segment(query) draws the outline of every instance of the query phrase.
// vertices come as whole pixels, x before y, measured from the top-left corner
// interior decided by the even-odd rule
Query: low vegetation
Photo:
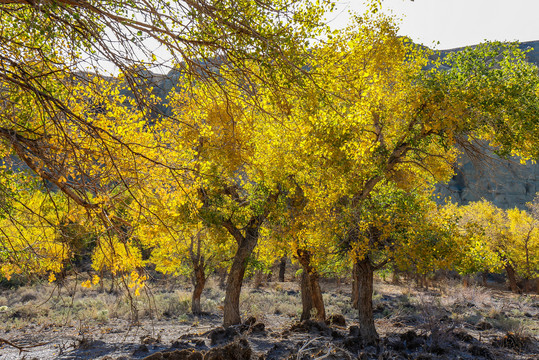
[[[539,348],[539,311],[537,295],[514,294],[503,289],[503,284],[491,282],[485,287],[478,284],[463,285],[461,280],[441,279],[431,283],[431,289],[418,288],[414,281],[402,279],[401,285],[390,284],[377,277],[374,287],[373,303],[375,323],[380,335],[379,346],[363,347],[356,339],[358,328],[357,315],[351,300],[351,279],[329,280],[321,282],[328,319],[325,323],[308,320],[300,321],[301,305],[299,281],[290,270],[286,277],[294,282],[266,282],[260,287],[251,287],[253,281],[248,282],[240,310],[245,324],[225,331],[219,326],[222,315],[221,301],[225,294],[220,288],[217,279],[210,277],[208,287],[204,290],[201,315],[193,315],[191,311],[191,285],[180,278],[171,286],[172,282],[156,282],[151,285],[152,295],[138,297],[134,306],[138,314],[137,323],[133,323],[133,306],[125,295],[115,291],[79,288],[75,291],[67,285],[62,288],[46,283],[3,290],[5,296],[0,299],[0,337],[22,347],[27,357],[70,359],[139,359],[143,358],[154,359],[182,350],[206,354],[211,349],[220,349],[243,339],[250,357],[235,355],[229,359],[317,359],[324,356],[333,359],[419,359],[533,359]],[[18,358],[19,350],[5,343],[0,352],[5,359]]]

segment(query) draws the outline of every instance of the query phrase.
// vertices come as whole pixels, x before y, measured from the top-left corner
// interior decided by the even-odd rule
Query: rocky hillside
[[[539,190],[539,165],[529,162],[525,165],[520,164],[520,159],[502,160],[490,153],[488,161],[479,163],[466,156],[462,156],[457,167],[456,174],[449,183],[439,186],[442,199],[450,196],[453,200],[463,204],[483,198],[492,202],[497,206],[505,209],[515,207],[524,208],[526,203],[532,200],[535,195]],[[523,50],[528,50],[527,59],[539,67],[539,41],[521,43],[519,47]],[[458,51],[460,49],[450,49],[442,52]]]

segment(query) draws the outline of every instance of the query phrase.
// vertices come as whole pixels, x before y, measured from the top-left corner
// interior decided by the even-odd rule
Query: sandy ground
[[[375,287],[374,303],[376,323],[381,339],[378,346],[362,347],[357,335],[356,311],[349,305],[350,294],[347,285],[323,284],[328,314],[342,314],[346,323],[328,325],[312,322],[299,324],[300,296],[296,283],[271,283],[261,289],[244,288],[241,309],[248,324],[227,330],[220,328],[222,313],[218,304],[222,293],[212,288],[205,291],[204,309],[208,313],[202,316],[191,316],[177,306],[175,312],[170,311],[171,303],[156,304],[152,318],[143,312],[137,325],[120,312],[103,316],[105,305],[115,297],[88,292],[79,294],[71,304],[75,309],[93,301],[91,308],[71,312],[69,316],[58,316],[56,309],[62,309],[53,295],[46,303],[41,302],[45,288],[37,289],[35,294],[28,289],[4,292],[6,307],[1,313],[0,338],[20,347],[23,352],[6,343],[0,347],[0,359],[142,359],[158,352],[169,352],[190,349],[204,353],[245,338],[251,359],[392,359],[539,359],[539,309],[538,297],[534,295],[515,295],[508,292],[477,287],[465,288],[459,285],[449,285],[432,290],[419,290],[409,285],[399,286],[378,282]],[[171,290],[170,301],[178,297],[183,301],[180,293]],[[159,294],[168,294],[165,288]]]

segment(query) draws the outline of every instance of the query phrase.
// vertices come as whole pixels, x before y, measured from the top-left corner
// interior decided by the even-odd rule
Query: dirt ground
[[[223,291],[212,281],[203,294],[203,316],[189,315],[190,298],[189,287],[181,282],[152,284],[151,291],[130,302],[121,292],[113,290],[57,287],[47,284],[3,290],[0,299],[0,338],[6,341],[0,348],[0,359],[105,359],[109,360],[148,359],[421,359],[539,359],[539,298],[535,295],[517,295],[506,291],[476,286],[464,287],[458,283],[444,282],[429,290],[418,289],[411,285],[392,285],[379,280],[375,284],[374,301],[376,324],[381,339],[378,346],[362,347],[358,337],[357,314],[350,304],[350,284],[322,283],[327,313],[335,315],[332,323],[298,322],[301,309],[299,288],[296,282],[271,282],[260,288],[244,287],[242,298],[243,325],[226,329],[221,328]]]

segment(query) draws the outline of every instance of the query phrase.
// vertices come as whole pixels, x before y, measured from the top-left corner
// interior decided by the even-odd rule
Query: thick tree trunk
[[[352,274],[352,306],[355,310],[359,308],[359,270],[357,262],[354,262]]]
[[[284,282],[285,281],[285,277],[286,267],[287,258],[288,257],[284,256],[280,259],[279,270],[279,280],[280,282]]]
[[[505,267],[511,291],[516,292],[514,293],[519,293],[522,291],[521,290],[517,283],[517,280],[515,271],[512,265],[508,263]]]
[[[321,289],[319,283],[319,275],[311,265],[311,255],[309,251],[299,249],[297,252],[298,256],[298,260],[303,268],[303,273],[307,274],[307,278],[306,278],[309,288],[312,305],[316,310],[316,320],[324,321],[326,316],[325,312],[325,308],[322,295]],[[310,313],[303,312],[302,315],[302,320],[310,318]],[[302,300],[304,297],[302,294]],[[306,309],[305,305],[303,309]]]
[[[374,322],[372,298],[373,294],[373,275],[374,269],[367,256],[366,258],[358,262],[359,282],[359,314],[360,340],[365,344],[373,344],[377,343],[379,338],[375,326]]]
[[[192,295],[192,313],[197,315],[202,313],[201,304],[201,295],[205,286],[206,280],[205,272],[204,270],[204,266],[197,263],[194,267],[193,281],[194,289]]]
[[[226,327],[233,325],[241,324],[241,320],[239,306],[240,294],[243,280],[247,264],[247,260],[252,253],[258,241],[258,228],[247,228],[245,236],[238,244],[238,248],[234,257],[233,262],[228,275],[225,294],[224,307],[224,312],[223,325]]]
[[[312,296],[310,288],[309,276],[307,272],[303,270],[300,281],[301,287],[301,292],[302,308],[301,321],[305,320],[310,319],[311,313],[313,307]]]
[[[319,277],[318,273],[314,272],[314,273],[309,274],[309,281],[311,290],[311,294],[313,301],[314,308],[316,309],[316,319],[320,321],[325,321],[326,318],[325,309],[322,293],[319,283]]]

